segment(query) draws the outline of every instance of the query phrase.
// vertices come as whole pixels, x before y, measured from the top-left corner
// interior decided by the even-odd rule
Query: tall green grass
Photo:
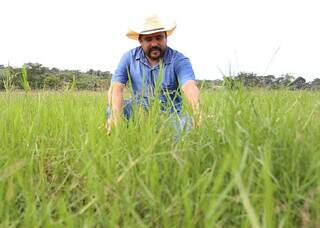
[[[4,69],[0,70],[0,75],[2,79],[5,91],[8,92],[12,92],[15,88],[14,82],[15,76],[16,78],[18,74],[13,72],[12,69],[8,68],[6,69]]]
[[[201,101],[203,116],[202,127],[181,133],[177,141],[169,116],[152,110],[148,112],[138,110],[131,122],[122,121],[110,136],[104,130],[106,94],[89,92],[59,92],[1,93],[0,101],[0,227],[89,226],[120,227],[320,227],[320,94],[311,92],[269,91],[262,90],[248,91],[242,89],[235,91],[222,90],[212,93],[202,92]]]
[[[21,71],[21,82],[23,89],[26,92],[24,93],[28,93],[30,90],[30,88],[28,80],[26,65],[23,65]]]

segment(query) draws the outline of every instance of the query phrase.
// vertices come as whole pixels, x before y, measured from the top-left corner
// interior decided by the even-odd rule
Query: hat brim
[[[163,28],[150,30],[148,31],[138,32],[131,29],[129,29],[126,35],[129,38],[134,40],[138,40],[139,36],[140,35],[144,35],[156,33],[161,32],[166,32],[168,37],[169,36],[172,34],[176,27],[176,25],[172,26],[174,27],[168,28]]]

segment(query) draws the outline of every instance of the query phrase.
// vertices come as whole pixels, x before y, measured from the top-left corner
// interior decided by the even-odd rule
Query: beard
[[[148,50],[146,52],[147,57],[151,59],[152,60],[158,60],[163,57],[163,56],[165,52],[166,48],[163,48],[163,49],[159,46],[155,46],[153,47],[152,47]]]

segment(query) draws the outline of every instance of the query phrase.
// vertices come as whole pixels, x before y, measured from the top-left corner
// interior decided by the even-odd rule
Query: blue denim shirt
[[[139,103],[143,102],[144,106],[148,106],[150,99],[154,99],[155,91],[156,90],[160,91],[159,98],[162,105],[162,112],[168,109],[172,112],[180,113],[182,104],[182,99],[179,87],[189,80],[195,80],[195,76],[189,59],[179,52],[168,47],[165,52],[163,59],[157,66],[151,66],[147,60],[141,46],[130,50],[123,55],[117,68],[112,76],[112,82],[119,82],[126,85],[130,80],[131,82],[134,98]]]

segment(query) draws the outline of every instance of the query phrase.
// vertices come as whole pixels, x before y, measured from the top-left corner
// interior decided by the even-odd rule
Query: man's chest
[[[133,63],[135,64],[131,64],[128,74],[129,75],[129,79],[134,87],[137,88],[141,89],[145,87],[151,87],[160,86],[160,84],[162,88],[177,88],[178,86],[178,82],[173,68],[171,64],[160,64],[152,67],[141,63]]]

